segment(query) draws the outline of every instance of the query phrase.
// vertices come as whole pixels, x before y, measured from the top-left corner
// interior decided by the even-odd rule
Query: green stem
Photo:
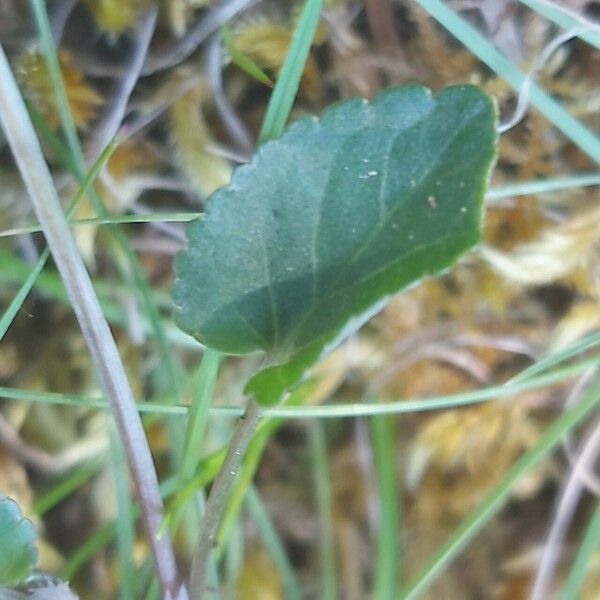
[[[65,285],[84,336],[105,395],[111,405],[119,433],[129,461],[141,504],[143,519],[165,595],[175,597],[179,594],[174,556],[169,537],[155,538],[162,519],[162,503],[159,492],[157,475],[139,414],[115,343],[74,240],[70,231],[41,148],[4,51],[0,45],[0,118],[5,134],[46,237],[48,244]]]
[[[227,506],[229,495],[238,474],[246,450],[261,417],[261,410],[256,402],[252,398],[248,403],[246,412],[239,420],[224,460],[211,488],[201,526],[200,534],[195,552],[190,575],[190,597],[196,600],[200,600],[205,597],[209,559],[215,545],[218,528]]]

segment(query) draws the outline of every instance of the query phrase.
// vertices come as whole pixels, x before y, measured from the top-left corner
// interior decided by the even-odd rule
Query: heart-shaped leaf
[[[188,227],[189,245],[176,259],[174,293],[177,324],[204,344],[226,353],[266,352],[268,368],[253,378],[245,389],[261,403],[270,405],[301,377],[305,369],[375,314],[392,294],[423,277],[446,268],[480,239],[483,191],[497,150],[496,109],[491,99],[475,86],[450,87],[433,96],[425,87],[411,85],[385,90],[371,103],[361,99],[345,100],[325,110],[320,118],[303,119],[293,123],[279,139],[262,145],[251,163],[236,169],[230,185],[213,193],[204,215]]]
[[[0,584],[10,585],[18,583],[28,575],[37,562],[37,550],[35,545],[36,535],[35,530],[31,521],[23,517],[19,507],[15,501],[6,497],[0,497]]]

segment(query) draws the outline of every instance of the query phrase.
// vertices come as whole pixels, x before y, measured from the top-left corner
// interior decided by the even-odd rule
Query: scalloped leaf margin
[[[267,368],[252,378],[245,389],[264,405],[273,404],[302,377],[308,367],[355,331],[384,305],[391,295],[427,276],[448,268],[480,239],[484,191],[497,153],[497,113],[494,101],[476,86],[451,86],[434,95],[424,86],[408,85],[384,90],[371,103],[357,98],[333,104],[318,118],[301,119],[290,125],[281,137],[260,147],[250,164],[237,168],[229,185],[216,191],[208,200],[206,213],[188,226],[188,245],[175,259],[176,278],[173,289],[177,325],[206,345],[225,353],[242,354],[259,351],[267,353]]]
[[[38,552],[36,546],[36,534],[35,529],[31,521],[23,516],[17,503],[12,498],[0,496],[0,584],[12,585],[18,583],[26,578],[32,571],[38,561]]]

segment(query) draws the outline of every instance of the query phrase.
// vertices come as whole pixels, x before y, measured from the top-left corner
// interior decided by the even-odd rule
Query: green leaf
[[[19,507],[15,501],[6,497],[0,497],[0,584],[15,584],[26,578],[37,562],[37,550],[35,546],[36,535],[35,530],[31,521],[23,517]]]
[[[261,146],[251,163],[236,169],[230,185],[215,192],[208,203],[205,215],[188,226],[189,245],[176,258],[173,296],[177,307],[177,325],[206,345],[225,353],[240,354],[265,351],[267,368],[252,379],[245,390],[263,404],[271,404],[300,379],[306,369],[381,309],[390,295],[426,276],[443,270],[480,239],[483,191],[497,150],[496,111],[493,101],[475,86],[453,86],[434,95],[419,85],[392,88],[380,93],[371,104],[359,98],[341,102],[325,110],[320,118],[306,118],[293,123],[280,138]]]

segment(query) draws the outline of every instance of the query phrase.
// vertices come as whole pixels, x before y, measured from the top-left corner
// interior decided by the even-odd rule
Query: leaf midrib
[[[349,288],[367,281],[371,275],[375,276],[391,266],[399,260],[403,260],[413,252],[419,250],[428,245],[432,245],[432,242],[425,242],[404,253],[398,258],[388,262],[373,272],[349,285],[338,288],[333,294],[314,296],[312,305],[294,327],[286,336],[286,347],[292,341],[307,320],[314,315],[316,309],[332,296],[336,296]],[[372,233],[365,239],[363,243],[355,252],[350,259],[341,265],[340,273],[336,279],[333,286],[345,276],[347,277],[349,267],[355,265],[356,261],[370,246],[371,241],[379,235],[382,229],[389,221],[389,215],[401,209],[405,202],[401,205],[392,206],[384,215],[380,215],[379,222],[373,229]],[[439,163],[440,158],[458,135],[462,132],[469,122],[479,114],[479,109],[471,114],[467,114],[453,134],[448,140],[436,157],[436,161],[423,174],[415,186],[415,190],[430,177]],[[397,135],[392,138],[391,147],[399,137],[408,133],[414,128],[420,126],[421,122],[430,115],[431,111],[409,128],[399,131]],[[448,231],[453,231],[459,218],[457,215],[449,226]],[[322,193],[318,200],[321,207],[324,195]],[[449,236],[445,234],[439,241],[446,240]],[[386,168],[389,162],[389,151],[387,155]],[[382,195],[383,186],[381,183],[379,190]],[[304,346],[294,349],[299,352]],[[276,346],[273,351],[278,354]],[[414,193],[406,197],[414,197]]]

